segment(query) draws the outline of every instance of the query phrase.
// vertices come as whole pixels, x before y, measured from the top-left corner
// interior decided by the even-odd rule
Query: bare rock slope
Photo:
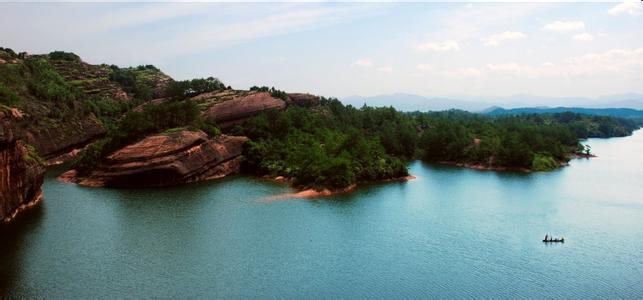
[[[217,126],[224,129],[240,123],[264,111],[272,109],[282,110],[286,108],[286,102],[278,98],[274,98],[267,92],[261,92],[255,93],[251,92],[231,95],[223,94],[219,93],[210,95],[205,94],[195,97],[194,101],[206,101],[214,99],[219,101],[201,113],[205,119],[216,122]]]

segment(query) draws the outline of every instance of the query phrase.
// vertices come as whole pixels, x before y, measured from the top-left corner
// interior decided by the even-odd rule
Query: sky
[[[308,92],[324,96],[343,97],[354,95],[368,96],[395,93],[409,93],[427,96],[508,96],[520,94],[554,97],[592,97],[628,93],[643,93],[643,1],[590,3],[500,3],[468,2],[392,3],[26,3],[0,3],[0,46],[31,53],[46,53],[56,50],[73,51],[92,64],[107,63],[122,66],[154,64],[176,80],[213,76],[239,90],[255,85],[267,85],[291,92]]]

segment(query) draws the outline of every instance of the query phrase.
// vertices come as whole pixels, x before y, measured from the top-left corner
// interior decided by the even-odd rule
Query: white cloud
[[[544,30],[557,32],[576,31],[582,30],[586,27],[583,21],[556,21],[545,25],[542,29]]]
[[[485,46],[498,46],[501,42],[505,41],[522,39],[526,38],[526,35],[521,32],[511,31],[505,31],[505,32],[494,34],[486,38],[481,39]]]
[[[379,67],[378,70],[379,72],[388,73],[392,72],[393,70],[393,68],[389,66],[382,66],[384,67]]]
[[[634,16],[638,16],[643,14],[643,5],[640,1],[634,0],[627,0],[615,6],[608,10],[608,13],[615,16],[623,14],[626,14]]]
[[[446,52],[451,51],[456,51],[460,50],[460,46],[459,46],[458,42],[449,40],[443,42],[433,43],[429,42],[429,43],[420,44],[417,48],[421,51]]]
[[[133,27],[161,21],[165,21],[177,18],[191,16],[207,14],[207,10],[202,5],[196,4],[190,4],[180,5],[164,3],[159,3],[154,6],[145,6],[127,10],[119,11],[113,13],[109,13],[90,22],[78,29],[86,32],[95,33],[96,30],[110,30],[122,28]]]
[[[643,48],[635,49],[612,49],[602,53],[595,53],[569,58],[564,61],[565,65],[565,73],[572,75],[594,75],[617,74],[621,74],[625,72],[643,72]]]
[[[478,77],[482,75],[483,75],[483,71],[477,68],[469,67],[471,68],[463,68],[457,69],[453,72],[451,72],[447,75],[450,75],[454,77]]]
[[[584,32],[584,33],[574,35],[572,38],[576,41],[588,42],[594,40],[594,36],[588,33]]]
[[[534,68],[528,65],[519,64],[514,62],[508,62],[510,63],[494,64],[487,64],[486,67],[487,70],[494,73],[506,74],[517,75],[530,75],[534,73]]]
[[[519,64],[521,63],[512,62],[493,64],[488,64],[480,71],[493,74],[519,76],[540,77],[575,76],[592,76],[596,75],[603,76],[607,74],[622,74],[628,72],[638,73],[643,71],[643,48],[636,49],[614,49],[601,53],[596,53],[573,57],[568,58],[557,64],[546,62],[539,65]]]
[[[416,64],[416,69],[422,71],[431,71],[433,69],[431,65],[427,64],[418,64],[417,66]]]
[[[366,58],[360,58],[353,62],[350,66],[353,67],[373,67],[374,64],[373,63],[370,59]]]
[[[185,57],[259,39],[306,31],[373,15],[379,13],[380,8],[371,6],[334,6],[311,4],[285,4],[281,5],[267,4],[240,5],[228,3],[199,3],[109,4],[82,4],[70,3],[62,5],[44,4],[38,7],[17,5],[10,9],[0,9],[0,25],[25,23],[20,29],[1,36],[2,42],[9,43],[15,48],[24,48],[30,52],[63,49],[76,52],[89,62],[107,62],[119,64],[156,63],[172,58]],[[122,51],[123,45],[127,45],[129,51]],[[24,36],[33,37],[27,40]]]

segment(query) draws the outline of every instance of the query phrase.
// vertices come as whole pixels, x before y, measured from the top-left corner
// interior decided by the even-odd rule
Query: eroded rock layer
[[[262,112],[267,110],[274,109],[281,110],[286,108],[286,104],[283,100],[273,97],[267,92],[261,92],[243,95],[234,96],[232,99],[223,101],[215,104],[203,112],[203,117],[207,120],[216,122],[217,126],[221,128],[228,128]]]
[[[42,198],[41,185],[43,182],[44,168],[37,155],[33,149],[31,149],[22,141],[14,128],[14,123],[10,113],[0,112],[0,217],[0,221],[7,222],[14,218],[23,209],[39,202]]]
[[[242,146],[247,141],[246,137],[222,135],[215,139],[209,138],[205,133],[185,130],[178,132],[150,136],[141,141],[123,148],[110,155],[98,169],[94,171],[87,178],[75,180],[80,184],[87,186],[135,187],[153,187],[174,185],[217,178],[239,172],[241,161]]]

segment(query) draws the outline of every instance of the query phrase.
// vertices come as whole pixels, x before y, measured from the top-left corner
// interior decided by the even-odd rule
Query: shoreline
[[[471,169],[481,171],[507,172],[513,172],[528,173],[535,172],[534,170],[527,168],[517,168],[498,166],[489,166],[481,164],[476,164],[459,162],[445,161],[440,161],[436,162],[425,162],[428,163],[434,163],[440,165],[451,166],[461,168]]]
[[[397,181],[404,182],[416,179],[418,177],[411,175],[401,177],[385,179],[376,181],[355,183],[345,188],[333,189],[324,188],[320,190],[312,188],[308,188],[289,193],[287,193],[266,197],[262,200],[268,202],[298,198],[308,199],[326,197],[331,196],[351,193],[358,189],[361,186],[374,183],[384,183]],[[285,183],[288,181],[283,176],[279,176],[272,178],[265,176],[261,178],[278,183]]]
[[[432,163],[434,164],[464,168],[482,171],[507,172],[534,173],[532,172],[546,172],[569,166],[569,161],[559,161],[559,167],[555,169],[551,170],[542,170],[540,171],[529,168],[519,168],[499,166],[491,166],[480,164],[475,164],[463,162],[445,161],[430,162],[422,161],[430,164]],[[588,159],[598,157],[594,154],[570,153],[566,156],[570,159]]]
[[[44,196],[41,190],[33,199],[26,203],[24,203],[19,206],[14,210],[10,216],[4,218],[1,223],[7,224],[10,223],[23,212],[29,209],[34,207],[43,201],[44,197]]]

